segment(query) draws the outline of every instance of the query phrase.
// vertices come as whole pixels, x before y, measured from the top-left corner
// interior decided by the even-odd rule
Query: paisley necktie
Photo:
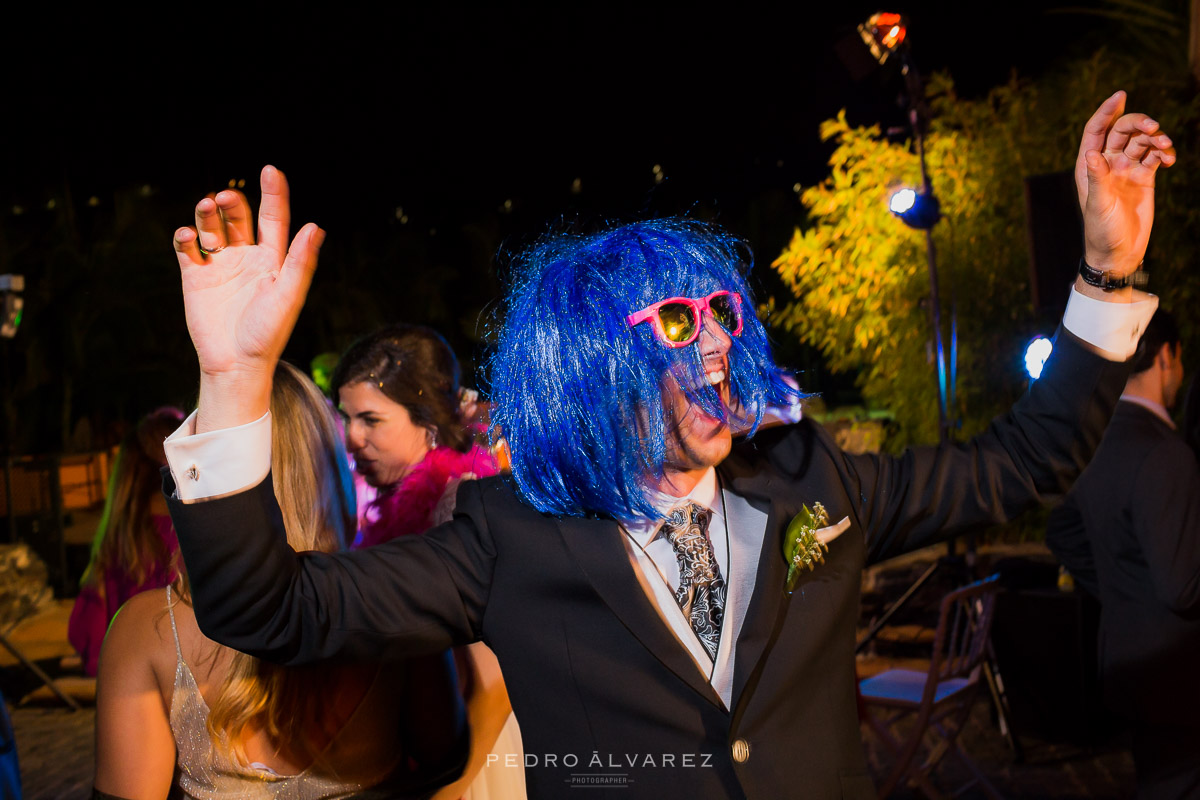
[[[661,529],[673,545],[678,561],[680,580],[675,596],[682,611],[688,618],[692,629],[710,657],[715,661],[720,639],[726,595],[726,584],[721,574],[707,530],[713,513],[708,509],[693,503],[673,510]]]

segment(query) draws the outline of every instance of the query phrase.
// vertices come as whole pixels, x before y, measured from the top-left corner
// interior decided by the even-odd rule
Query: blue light
[[[910,227],[919,230],[927,230],[933,227],[940,218],[940,206],[936,197],[930,192],[919,192],[911,188],[902,188],[892,194],[889,200],[889,210]]]
[[[1052,351],[1052,343],[1048,338],[1039,336],[1030,342],[1026,350],[1024,358],[1026,370],[1032,380],[1036,380],[1040,377],[1044,365]]]

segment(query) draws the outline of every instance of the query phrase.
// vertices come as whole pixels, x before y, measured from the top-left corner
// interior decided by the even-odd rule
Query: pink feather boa
[[[358,549],[379,544],[401,536],[422,533],[432,526],[434,513],[451,481],[467,475],[479,478],[495,475],[497,471],[495,458],[486,450],[474,444],[465,454],[448,447],[440,446],[430,451],[422,461],[398,484],[390,491],[383,491],[369,506],[363,522],[363,527],[353,547]]]

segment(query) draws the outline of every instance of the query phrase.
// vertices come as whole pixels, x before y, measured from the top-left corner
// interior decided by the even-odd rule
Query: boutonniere
[[[828,551],[827,545],[816,536],[816,531],[828,524],[828,513],[821,502],[815,502],[813,510],[803,504],[801,512],[794,516],[786,530],[783,543],[783,553],[788,566],[785,591],[790,594],[800,576],[803,569],[814,570],[817,565],[824,562],[824,552]]]
[[[800,513],[793,517],[786,530],[783,542],[783,554],[788,566],[785,591],[791,594],[804,569],[811,571],[824,562],[824,555],[828,550],[828,543],[849,527],[849,519],[845,518],[835,525],[830,526],[828,513],[821,502],[815,502],[812,509],[804,504]]]

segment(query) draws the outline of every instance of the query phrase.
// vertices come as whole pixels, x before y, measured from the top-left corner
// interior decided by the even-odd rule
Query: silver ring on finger
[[[227,245],[221,245],[211,248],[206,248],[202,245],[198,245],[201,253],[205,255],[212,255],[220,252],[226,249]]]

